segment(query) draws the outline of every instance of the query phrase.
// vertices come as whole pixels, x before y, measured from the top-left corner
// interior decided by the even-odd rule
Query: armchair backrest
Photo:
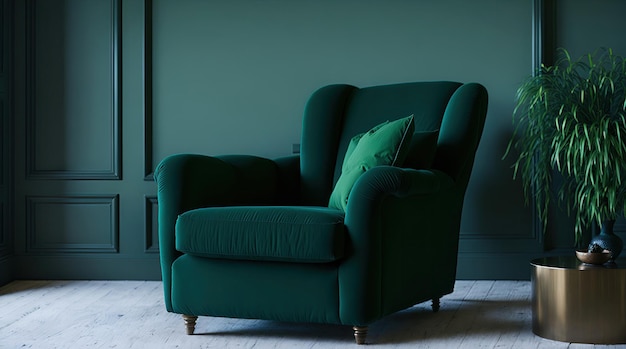
[[[438,81],[440,82],[417,82],[359,88],[354,86],[341,84],[322,87],[311,96],[305,108],[302,133],[300,157],[301,165],[301,204],[325,206],[328,202],[331,191],[339,176],[345,152],[352,137],[388,120],[398,119],[413,114],[415,118],[415,132],[439,130],[436,152],[432,168],[448,173],[464,190],[468,182],[477,146],[483,129],[487,105],[487,93],[484,87],[477,83],[464,84],[456,82]]]

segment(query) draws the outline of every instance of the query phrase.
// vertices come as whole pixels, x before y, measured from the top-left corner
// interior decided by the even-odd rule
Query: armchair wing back
[[[432,131],[439,131],[434,169],[442,170],[460,182],[459,184],[466,185],[470,175],[476,149],[481,136],[487,107],[487,93],[483,86],[475,83],[463,84],[455,82],[442,81],[440,82],[419,82],[359,88],[349,85],[331,85],[319,89],[310,98],[305,108],[301,144],[301,175],[303,204],[326,205],[330,193],[339,176],[345,152],[352,137],[384,121],[415,114],[415,132]]]
[[[389,314],[431,299],[435,312],[439,307],[439,299],[454,290],[461,214],[466,190],[485,121],[488,97],[486,89],[480,84],[439,81],[406,83],[360,88],[349,85],[330,85],[313,92],[304,110],[300,154],[271,159],[248,155],[207,156],[194,154],[171,155],[161,161],[154,174],[158,189],[159,246],[165,301],[167,311],[183,314],[189,333],[193,333],[197,316],[214,316],[353,325],[357,343],[364,343],[368,325]],[[367,132],[379,124],[413,115],[410,141],[405,160],[399,164],[375,166],[364,172],[352,186],[345,210],[329,207],[329,198],[342,173],[343,158],[355,135]]]

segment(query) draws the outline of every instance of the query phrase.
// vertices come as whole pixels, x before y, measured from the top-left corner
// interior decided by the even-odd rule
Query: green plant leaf
[[[575,235],[577,244],[583,232],[592,223],[599,222],[607,217],[615,217],[618,211],[626,213],[626,183],[622,182],[626,168],[626,145],[623,135],[626,130],[626,59],[614,54],[612,49],[601,49],[574,60],[567,50],[560,48],[554,66],[542,65],[534,74],[523,81],[516,91],[513,115],[514,130],[503,159],[516,153],[513,165],[513,178],[521,180],[526,204],[534,205],[544,231],[547,226],[548,212],[553,199],[575,217]],[[556,171],[562,178],[562,184],[555,191],[552,175]]]

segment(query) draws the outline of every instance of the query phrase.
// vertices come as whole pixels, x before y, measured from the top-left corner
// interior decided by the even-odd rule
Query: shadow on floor
[[[393,344],[417,342],[426,340],[451,339],[462,339],[468,336],[499,336],[518,333],[522,331],[531,331],[530,300],[447,300],[443,297],[441,309],[437,313],[433,313],[428,303],[423,303],[388,316],[370,325],[367,343],[378,344]],[[352,326],[318,324],[294,323],[260,320],[224,319],[199,317],[196,335],[224,336],[249,336],[257,338],[279,338],[320,342],[353,342]]]

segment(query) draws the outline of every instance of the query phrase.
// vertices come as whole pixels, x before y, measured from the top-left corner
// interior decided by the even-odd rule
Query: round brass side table
[[[544,338],[573,343],[613,344],[626,343],[626,259],[619,260],[613,265],[596,266],[583,264],[573,256],[539,258],[531,261],[532,313],[532,323],[533,333]]]

